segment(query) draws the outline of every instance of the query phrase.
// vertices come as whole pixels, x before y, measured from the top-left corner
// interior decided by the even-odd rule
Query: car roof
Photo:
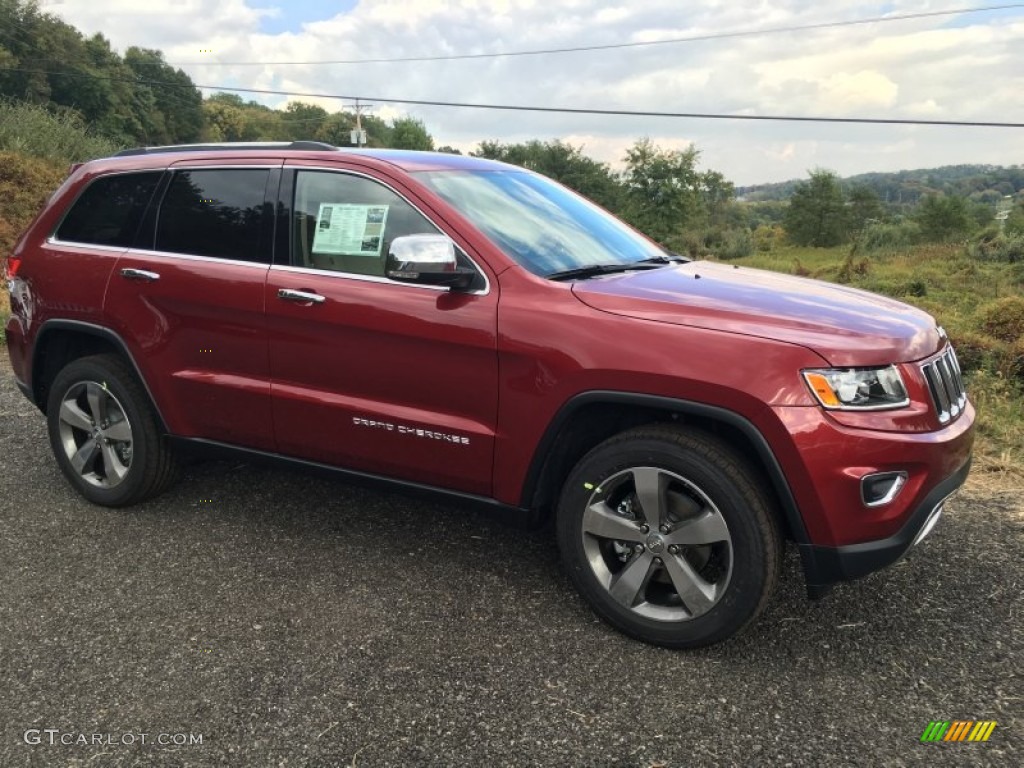
[[[409,171],[440,170],[507,170],[514,167],[501,162],[475,157],[441,152],[395,149],[367,148],[339,148],[326,143],[311,141],[295,141],[291,142],[230,142],[142,147],[123,150],[106,159],[135,158],[174,155],[189,155],[204,156],[209,159],[219,156],[228,158],[233,153],[244,153],[249,156],[257,155],[267,152],[279,156],[325,157],[343,155],[351,157],[363,157],[375,159]]]

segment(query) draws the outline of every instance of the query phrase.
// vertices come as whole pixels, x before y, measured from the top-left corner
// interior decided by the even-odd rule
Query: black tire
[[[177,479],[179,465],[162,432],[149,398],[129,366],[118,355],[104,354],[74,360],[60,371],[51,385],[47,408],[48,431],[52,450],[60,468],[74,488],[90,502],[108,507],[120,507],[138,503],[161,493]]]
[[[671,648],[696,648],[722,641],[742,631],[762,612],[776,587],[781,557],[781,539],[771,500],[759,487],[760,476],[726,443],[706,432],[686,430],[676,425],[655,424],[630,430],[599,444],[576,465],[563,487],[556,516],[557,537],[564,564],[573,583],[598,615],[625,634],[645,642]]]

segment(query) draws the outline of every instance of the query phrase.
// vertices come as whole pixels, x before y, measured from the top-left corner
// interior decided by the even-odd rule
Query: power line
[[[928,120],[905,118],[867,118],[782,115],[757,115],[630,110],[554,107],[393,98],[361,95],[298,92],[282,90],[245,88],[219,85],[184,84],[133,78],[120,78],[82,73],[53,72],[0,66],[0,71],[14,71],[73,77],[124,81],[142,85],[193,88],[205,90],[314,98],[322,98],[439,107],[546,113],[689,119],[699,119],[854,124],[899,125],[1000,128],[1024,128],[1024,123],[992,121]]]
[[[891,15],[842,21],[826,22],[804,25],[743,30],[650,41],[545,49],[485,53],[383,58],[300,61],[245,61],[223,62],[205,61],[167,62],[174,66],[277,66],[300,65],[345,65],[379,63],[400,63],[517,57],[588,52],[718,40],[792,32],[809,31],[879,23],[1024,8],[1024,3],[1006,4]]]

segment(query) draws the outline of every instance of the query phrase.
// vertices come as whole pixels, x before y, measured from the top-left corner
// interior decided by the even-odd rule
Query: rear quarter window
[[[161,171],[118,174],[97,178],[79,195],[55,232],[57,239],[67,242],[118,247],[128,247],[132,246],[144,212],[162,175]]]

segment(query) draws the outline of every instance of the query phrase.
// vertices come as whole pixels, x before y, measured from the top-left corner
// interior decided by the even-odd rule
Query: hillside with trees
[[[872,191],[880,200],[893,209],[913,208],[925,197],[938,195],[962,197],[972,201],[991,205],[1008,195],[1014,195],[1024,190],[1024,164],[1005,167],[986,165],[954,165],[930,169],[906,170],[895,172],[875,172],[859,174],[841,179],[841,183],[846,189],[864,188]],[[746,202],[785,201],[791,198],[800,180],[791,180],[785,182],[739,187],[736,194]]]

